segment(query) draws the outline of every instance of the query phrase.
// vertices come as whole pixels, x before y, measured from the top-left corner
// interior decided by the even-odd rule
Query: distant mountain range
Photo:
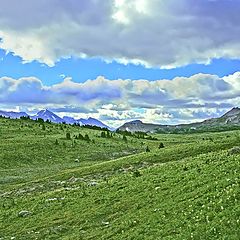
[[[90,117],[87,119],[79,118],[81,119],[75,119],[71,117],[65,116],[62,118],[57,115],[54,113],[48,110],[41,110],[35,115],[31,116],[24,112],[16,112],[10,111],[12,112],[4,111],[0,111],[0,116],[2,116],[14,119],[18,119],[21,117],[29,117],[34,120],[36,120],[40,118],[46,121],[48,120],[54,123],[59,123],[74,124],[74,123],[82,125],[88,125],[95,126],[103,128],[107,128],[111,130],[111,128],[105,124],[98,120]]]
[[[208,129],[222,128],[223,129],[239,126],[240,128],[240,108],[237,107],[232,109],[219,118],[214,118],[203,121],[204,122],[186,124],[172,125],[165,125],[146,123],[141,122],[143,121],[137,120],[129,122],[126,123],[117,129],[118,130],[122,131],[137,132],[137,131],[144,132],[171,132],[190,131],[188,130],[194,131]]]
[[[173,132],[190,131],[188,130],[194,131],[207,129],[222,128],[224,129],[230,127],[235,127],[240,126],[240,108],[236,107],[226,113],[222,116],[218,118],[214,118],[208,119],[202,122],[186,124],[172,125],[165,125],[148,123],[144,123],[139,120],[128,122],[124,124],[116,130],[122,131],[137,132],[137,131],[142,132],[152,132],[150,133],[159,132]],[[106,125],[100,121],[94,118],[89,117],[88,119],[82,119],[84,118],[76,119],[68,116],[60,117],[54,113],[48,110],[41,110],[35,115],[31,116],[24,112],[0,111],[0,116],[9,117],[7,118],[17,119],[21,117],[29,117],[34,120],[41,118],[45,121],[49,120],[54,123],[78,124],[82,125],[88,125],[95,126],[103,128],[107,128],[110,130],[114,129]]]
[[[25,116],[24,117],[30,116],[26,113],[24,112],[17,112],[9,111],[11,112],[3,111],[0,110],[0,116],[2,116],[15,119]]]

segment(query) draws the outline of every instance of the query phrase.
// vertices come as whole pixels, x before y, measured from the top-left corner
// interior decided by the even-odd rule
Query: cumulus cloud
[[[60,83],[50,86],[44,86],[40,79],[32,77],[16,79],[5,77],[0,78],[0,106],[9,106],[9,108],[18,105],[31,112],[41,108],[48,108],[62,115],[71,115],[85,117],[93,116],[104,120],[108,123],[120,124],[125,121],[140,119],[146,122],[156,122],[165,124],[201,120],[209,117],[218,116],[231,107],[240,105],[240,71],[231,75],[220,78],[215,75],[203,74],[197,74],[188,78],[178,77],[172,80],[160,80],[156,81],[138,80],[109,80],[100,76],[94,80],[89,80],[83,83],[74,82],[71,78],[66,78]]]
[[[214,58],[240,58],[240,33],[238,25],[240,0],[223,0],[219,1],[201,0],[151,0],[79,0],[44,0],[38,1],[22,0],[20,5],[18,0],[1,0],[0,17],[0,47],[7,51],[11,51],[16,55],[21,56],[24,61],[37,61],[51,65],[61,58],[66,58],[70,56],[85,57],[101,57],[107,61],[116,60],[123,63],[143,64],[147,66],[157,66],[166,68],[180,66],[195,62],[202,63],[207,63]]]

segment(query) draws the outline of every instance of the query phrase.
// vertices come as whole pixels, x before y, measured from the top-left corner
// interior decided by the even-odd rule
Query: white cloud
[[[44,0],[40,1],[22,0],[20,5],[18,0],[2,0],[0,11],[0,35],[1,40],[0,47],[22,57],[24,61],[38,60],[51,66],[59,59],[71,56],[84,57],[101,57],[107,61],[116,60],[126,63],[131,62],[137,64],[143,64],[147,66],[156,66],[168,68],[196,62],[203,63],[208,63],[214,58],[240,58],[240,48],[238,24],[240,1],[224,0],[219,1],[173,0],[127,0],[83,0],[79,1],[71,0],[62,1],[58,0]]]
[[[11,109],[21,105],[21,109],[28,109],[32,111],[42,108],[49,108],[58,113],[75,116],[86,117],[93,116],[104,120],[108,123],[119,123],[136,119],[140,119],[146,122],[154,122],[166,124],[199,120],[214,116],[218,116],[231,107],[240,105],[240,73],[238,72],[232,75],[220,78],[215,75],[203,74],[194,75],[188,78],[176,78],[172,80],[160,80],[156,81],[138,80],[108,80],[101,76],[94,80],[89,80],[83,83],[74,82],[71,78],[66,78],[60,83],[50,86],[44,86],[40,80],[34,77],[15,79],[4,77],[0,78],[0,107]]]
[[[235,72],[234,74],[227,76],[223,77],[224,80],[233,86],[234,89],[238,92],[238,91],[240,87],[240,72]]]

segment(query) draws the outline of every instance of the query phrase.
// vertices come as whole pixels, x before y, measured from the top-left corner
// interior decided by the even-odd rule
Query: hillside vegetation
[[[30,120],[14,120],[0,117],[0,239],[120,239],[218,239],[239,239],[240,233],[240,190],[239,186],[240,154],[240,134],[239,130],[217,133],[173,134],[154,134],[145,136],[125,135],[121,133],[112,133],[106,130],[60,124],[43,123]]]

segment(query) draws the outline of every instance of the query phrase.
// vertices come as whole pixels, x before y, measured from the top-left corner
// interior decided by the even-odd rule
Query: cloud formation
[[[22,0],[20,5],[18,0],[2,0],[0,11],[0,47],[8,51],[12,51],[16,55],[21,56],[24,61],[37,61],[51,65],[61,58],[66,58],[70,56],[85,57],[101,57],[107,61],[116,60],[123,63],[141,63],[147,66],[170,67],[180,66],[195,62],[202,63],[207,63],[214,58],[229,58],[234,59],[240,57],[240,33],[238,25],[240,0],[223,0],[219,1],[207,0],[129,0],[65,0],[44,0],[38,1]]]
[[[156,81],[138,80],[109,80],[100,76],[94,80],[89,80],[83,83],[76,83],[70,78],[66,78],[60,83],[50,86],[43,86],[41,80],[33,77],[14,79],[6,77],[0,78],[0,106],[3,107],[21,106],[22,110],[33,111],[42,108],[48,108],[63,115],[69,115],[81,117],[92,116],[104,120],[109,124],[113,123],[116,125],[128,120],[140,119],[147,122],[168,123],[176,123],[200,120],[210,117],[218,116],[231,107],[240,105],[240,71],[220,79],[217,75],[201,74],[194,75],[188,78],[184,77],[178,77],[172,80],[160,80]]]

